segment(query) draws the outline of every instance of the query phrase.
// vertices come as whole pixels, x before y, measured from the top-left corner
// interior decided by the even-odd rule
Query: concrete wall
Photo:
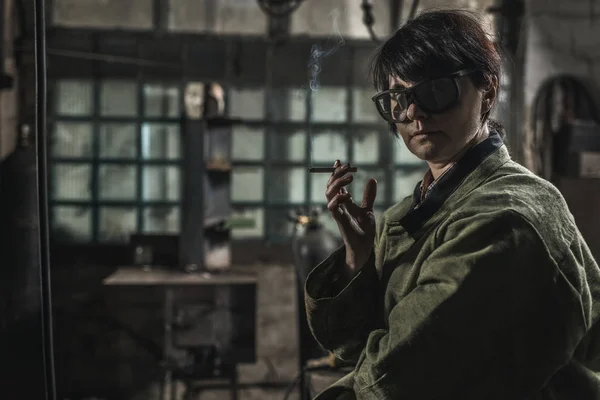
[[[583,80],[596,99],[600,99],[600,0],[576,0],[564,1],[532,0],[526,2],[526,50],[524,95],[526,110],[529,112],[540,85],[549,78],[563,74],[568,74]],[[581,231],[597,259],[600,259],[600,213],[597,207],[597,200],[600,196],[600,184],[598,179],[561,179],[555,182],[565,197]]]

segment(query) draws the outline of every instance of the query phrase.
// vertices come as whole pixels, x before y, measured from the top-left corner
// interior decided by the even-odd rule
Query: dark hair
[[[400,28],[384,43],[379,47],[372,57],[370,72],[376,90],[385,90],[389,88],[389,77],[394,76],[411,83],[448,74],[463,69],[478,69],[480,72],[469,75],[475,87],[481,89],[488,86],[495,75],[500,81],[502,59],[500,50],[481,25],[479,12],[455,9],[437,9],[423,12]],[[488,119],[491,110],[482,115],[484,121]],[[391,124],[394,131],[395,125]],[[495,122],[494,127],[499,124]]]

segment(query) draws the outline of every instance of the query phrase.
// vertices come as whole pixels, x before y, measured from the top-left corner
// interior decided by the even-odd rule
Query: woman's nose
[[[413,102],[409,106],[407,110],[407,118],[413,121],[416,120],[421,120],[426,118],[427,117],[427,113],[420,108],[417,104]]]

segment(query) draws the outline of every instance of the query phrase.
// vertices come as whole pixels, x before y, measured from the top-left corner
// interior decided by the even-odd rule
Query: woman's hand
[[[327,184],[326,195],[329,210],[337,223],[346,248],[346,263],[352,270],[357,271],[367,262],[373,248],[376,228],[376,222],[373,207],[377,191],[377,183],[375,179],[368,179],[363,195],[363,201],[361,206],[354,203],[350,194],[345,188],[353,179],[353,175],[348,172],[349,164],[341,165],[338,159],[334,164],[335,170],[332,174]]]

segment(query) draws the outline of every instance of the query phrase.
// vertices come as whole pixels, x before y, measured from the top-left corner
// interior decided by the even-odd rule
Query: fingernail
[[[335,167],[337,167],[338,166],[340,161],[338,160],[336,160],[333,165]]]

